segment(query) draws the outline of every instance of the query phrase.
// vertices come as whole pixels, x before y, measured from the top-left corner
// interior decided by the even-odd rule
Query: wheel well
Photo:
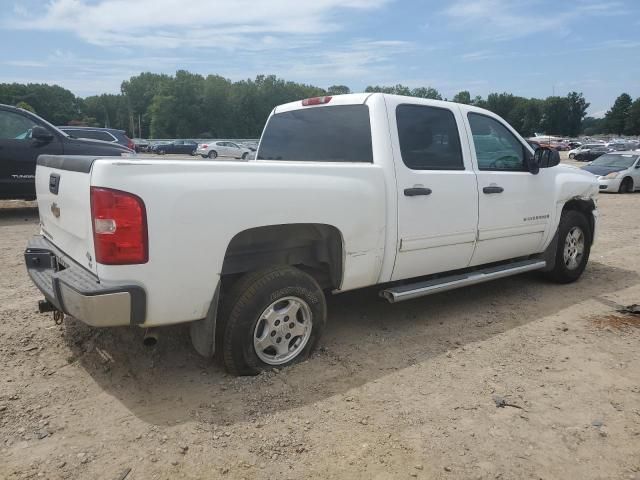
[[[591,237],[591,242],[593,242],[594,222],[594,218],[592,214],[593,211],[596,207],[594,202],[592,199],[586,200],[584,199],[574,198],[565,203],[562,212],[563,213],[566,211],[571,210],[579,212],[583,214],[586,218],[589,224]]]
[[[285,224],[252,228],[241,232],[234,236],[227,248],[221,274],[228,277],[273,265],[294,265],[313,276],[323,289],[330,288],[337,288],[341,285],[343,272],[342,236],[337,228],[324,224]]]

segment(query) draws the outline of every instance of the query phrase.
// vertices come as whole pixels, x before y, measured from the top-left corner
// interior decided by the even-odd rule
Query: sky
[[[640,0],[191,0],[0,0],[0,82],[43,83],[58,84],[83,97],[103,93],[118,93],[122,81],[141,72],[172,73],[181,68],[195,73],[221,75],[235,81],[271,73],[288,80],[325,87],[344,83],[354,91],[361,91],[368,85],[432,86],[449,98],[462,89],[483,97],[492,92],[509,92],[520,96],[543,98],[578,90],[591,104],[589,115],[602,116],[621,92],[640,97]]]

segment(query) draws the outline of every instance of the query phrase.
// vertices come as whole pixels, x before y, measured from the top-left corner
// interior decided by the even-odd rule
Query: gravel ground
[[[535,275],[525,275],[394,305],[383,302],[372,288],[329,299],[329,323],[319,351],[308,361],[281,372],[274,371],[251,378],[230,378],[217,364],[200,359],[191,349],[186,327],[164,328],[159,345],[151,350],[141,345],[142,332],[126,328],[95,330],[71,319],[56,327],[50,316],[35,312],[39,294],[26,275],[21,256],[28,237],[37,232],[37,212],[32,203],[0,201],[0,478],[130,479],[217,478],[241,479],[370,478],[516,479],[523,478],[640,479],[640,317],[617,313],[617,307],[640,302],[640,194],[600,196],[601,232],[584,277],[574,285],[551,285]]]

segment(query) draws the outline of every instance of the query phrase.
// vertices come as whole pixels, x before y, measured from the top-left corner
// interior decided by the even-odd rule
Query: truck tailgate
[[[73,157],[40,156],[36,170],[36,190],[42,234],[58,248],[75,261],[94,273],[97,273],[94,257],[93,233],[91,221],[90,189],[91,165],[93,159],[86,157],[75,157],[75,162],[63,161]],[[83,164],[82,159],[87,159]]]

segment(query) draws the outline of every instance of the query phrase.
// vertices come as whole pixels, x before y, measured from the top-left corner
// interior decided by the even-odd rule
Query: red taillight
[[[208,148],[208,144],[202,144],[201,143],[200,148],[204,149]]]
[[[127,148],[128,148],[135,151],[135,144],[130,138],[126,137],[125,137],[127,140]]]
[[[146,212],[144,202],[137,196],[126,192],[104,188],[91,187],[91,206],[96,262],[107,265],[141,264],[148,262],[148,242]]]
[[[331,102],[332,96],[323,96],[319,97],[315,97],[302,100],[302,106],[308,106],[324,104]]]

